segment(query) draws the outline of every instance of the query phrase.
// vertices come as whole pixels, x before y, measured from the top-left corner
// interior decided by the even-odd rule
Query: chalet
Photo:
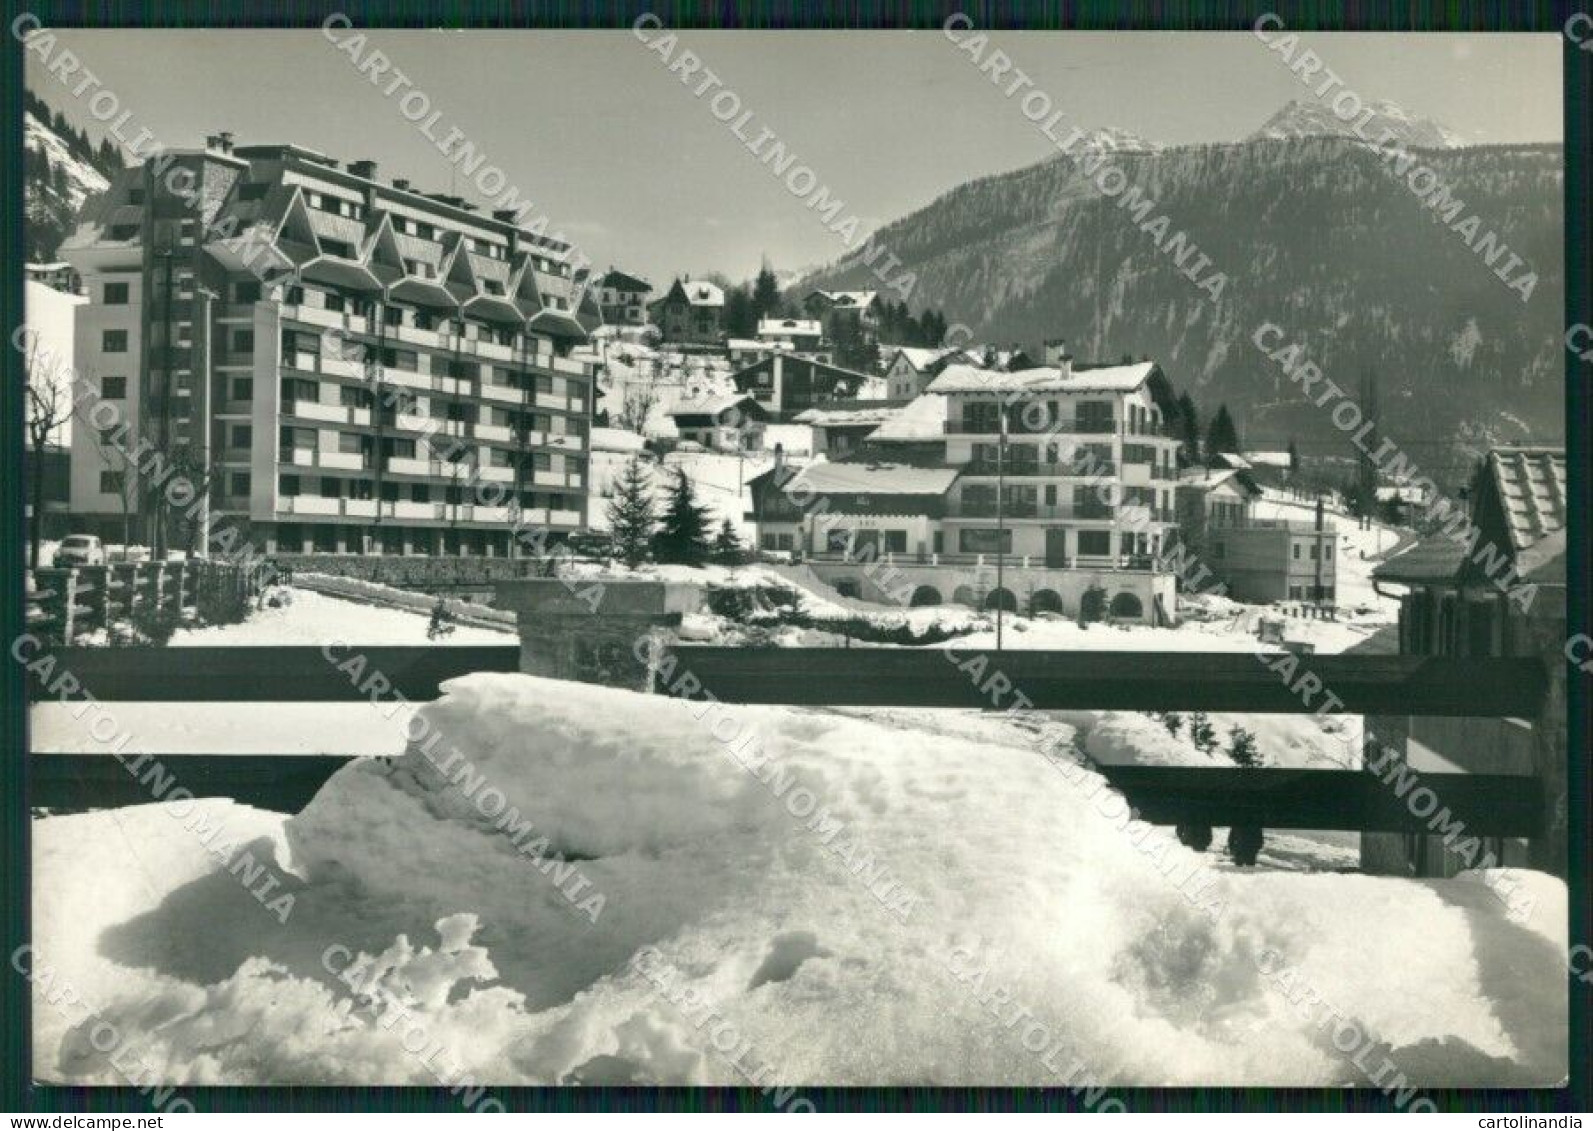
[[[732,379],[738,392],[749,394],[768,410],[783,418],[791,418],[806,409],[832,401],[856,397],[869,384],[869,375],[809,358],[777,352],[733,374]]]
[[[959,474],[954,468],[927,469],[901,465],[820,462],[793,471],[783,462],[749,482],[753,510],[749,517],[757,526],[760,548],[810,556],[871,559],[883,555],[908,555],[920,560],[939,549],[938,521],[944,512],[946,496]]]
[[[833,343],[844,333],[843,324],[849,323],[863,340],[876,340],[882,312],[882,305],[876,291],[836,291],[814,290],[803,299],[803,308],[809,317],[820,322],[825,340]]]
[[[814,353],[821,349],[824,328],[819,320],[809,319],[776,318],[759,320],[757,336],[760,341],[772,344],[779,344],[793,351],[803,353]]]
[[[858,450],[869,435],[889,420],[907,404],[903,401],[873,400],[836,400],[802,411],[795,418],[795,423],[811,425],[815,433],[814,450],[833,460],[846,458]]]
[[[885,374],[887,389],[886,395],[893,399],[912,399],[923,393],[932,379],[947,365],[955,361],[973,361],[957,348],[932,349],[912,347],[895,347],[885,352],[890,358]]]
[[[719,395],[686,399],[679,402],[668,412],[681,439],[698,443],[711,450],[725,452],[754,451],[762,449],[764,427],[770,415],[754,398],[744,395]]]
[[[1400,597],[1399,649],[1402,654],[1461,657],[1542,656],[1551,681],[1549,700],[1539,720],[1460,718],[1367,718],[1367,725],[1379,745],[1410,770],[1532,775],[1544,783],[1547,829],[1537,840],[1489,839],[1479,848],[1501,866],[1520,865],[1566,874],[1566,794],[1565,672],[1567,509],[1566,463],[1563,448],[1503,448],[1489,451],[1471,480],[1469,522],[1424,538],[1373,570],[1378,592]],[[1364,870],[1406,875],[1447,876],[1468,868],[1488,866],[1473,841],[1440,835],[1366,834],[1361,838]],[[1386,593],[1383,586],[1399,586],[1399,593]]]
[[[642,326],[648,322],[647,300],[652,291],[651,284],[637,276],[612,268],[597,283],[599,303],[604,324],[614,326]]]
[[[648,309],[653,322],[659,329],[665,342],[705,345],[718,344],[722,335],[722,320],[725,301],[722,289],[707,281],[676,279],[664,296],[649,305]]]

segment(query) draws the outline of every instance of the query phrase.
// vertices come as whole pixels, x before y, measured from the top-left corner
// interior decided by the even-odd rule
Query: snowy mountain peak
[[[1088,132],[1079,147],[1084,151],[1133,154],[1151,154],[1161,151],[1162,145],[1120,127],[1101,127]]]
[[[1386,100],[1369,103],[1356,115],[1346,120],[1335,114],[1329,102],[1295,99],[1282,108],[1251,136],[1249,140],[1333,137],[1363,141],[1378,141],[1386,132],[1392,134],[1390,142],[1408,148],[1458,148],[1465,144],[1460,136],[1436,121],[1411,115],[1402,108]],[[1369,110],[1372,115],[1358,132],[1355,127],[1366,115]]]

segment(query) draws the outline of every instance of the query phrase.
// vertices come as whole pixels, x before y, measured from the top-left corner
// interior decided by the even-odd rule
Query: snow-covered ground
[[[1483,883],[1235,870],[1128,827],[1096,774],[1040,753],[1019,729],[965,731],[975,720],[899,712],[875,721],[835,712],[736,707],[701,719],[697,704],[529,677],[478,675],[457,681],[424,713],[433,753],[351,763],[290,819],[216,802],[143,806],[35,822],[34,966],[47,965],[121,1035],[117,1061],[148,1064],[161,1079],[210,1083],[436,1083],[425,1061],[496,1083],[743,1083],[697,1020],[709,1008],[739,1035],[737,1061],[784,1083],[1057,1084],[1068,1071],[1103,1083],[1365,1085],[1384,1056],[1415,1085],[1551,1085],[1566,1074],[1564,885],[1532,874],[1533,915],[1518,924]],[[35,984],[36,1075],[81,1084],[116,1082],[115,1070],[90,1042],[92,1021],[52,1010]],[[348,967],[374,973],[408,1008],[379,1020],[334,975]],[[1376,1046],[1358,1066],[1334,1045],[1330,1009]],[[217,864],[246,852],[265,873],[243,880]],[[253,894],[269,884],[275,912]]]

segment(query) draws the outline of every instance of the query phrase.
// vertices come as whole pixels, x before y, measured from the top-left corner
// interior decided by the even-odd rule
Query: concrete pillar
[[[494,586],[495,607],[516,612],[521,645],[520,670],[528,674],[650,692],[653,674],[664,648],[673,642],[683,614],[701,607],[701,589],[691,584],[638,580],[620,580],[538,578],[500,581]]]

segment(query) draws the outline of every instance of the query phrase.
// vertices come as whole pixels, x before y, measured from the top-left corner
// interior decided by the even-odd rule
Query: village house
[[[876,291],[836,291],[814,290],[803,299],[803,308],[810,318],[821,322],[824,340],[833,343],[845,336],[843,324],[848,323],[855,328],[861,340],[868,341],[877,340],[882,305]]]
[[[722,337],[722,319],[725,301],[722,289],[716,285],[705,281],[677,279],[663,297],[650,304],[648,308],[653,323],[658,327],[665,342],[704,345],[717,345]]]
[[[710,450],[730,453],[761,450],[763,443],[764,427],[769,418],[768,412],[752,397],[739,394],[688,398],[679,402],[666,413],[672,419],[680,439],[701,444]]]
[[[1176,491],[1180,537],[1189,550],[1207,566],[1233,600],[1261,604],[1293,600],[1331,605],[1336,599],[1336,564],[1338,537],[1335,525],[1320,520],[1260,519],[1254,515],[1254,503],[1263,493],[1245,461],[1231,455],[1220,461],[1227,466],[1188,468],[1180,475]]]
[[[1520,865],[1565,874],[1567,844],[1565,690],[1567,465],[1563,448],[1499,448],[1489,452],[1476,471],[1469,490],[1470,522],[1477,536],[1469,542],[1463,529],[1432,534],[1373,570],[1378,592],[1400,596],[1399,652],[1409,655],[1468,657],[1542,656],[1550,679],[1549,698],[1538,721],[1487,718],[1369,717],[1365,722],[1380,748],[1390,748],[1410,770],[1532,775],[1543,783],[1547,830],[1536,840],[1486,838],[1481,848],[1501,866]],[[1362,866],[1366,871],[1421,876],[1448,876],[1465,869],[1490,866],[1461,839],[1448,844],[1441,835],[1369,833],[1362,835]],[[1491,568],[1496,558],[1507,559],[1508,569]]]
[[[932,349],[913,347],[893,347],[888,350],[881,348],[891,357],[885,371],[886,395],[892,399],[910,400],[925,392],[930,382],[947,365],[957,361],[976,363],[973,359],[957,348]]]
[[[603,323],[612,326],[643,326],[648,322],[647,299],[652,291],[651,285],[639,277],[611,268],[598,283],[598,297]]]
[[[748,482],[753,510],[747,517],[756,524],[761,549],[795,552],[803,556],[868,562],[884,555],[900,555],[923,561],[938,548],[938,521],[942,517],[947,493],[958,474],[954,468],[928,469],[900,465],[818,462],[793,470],[780,460],[775,467]],[[845,574],[831,580],[844,595],[881,597],[879,592],[865,592],[862,577]]]
[[[883,400],[837,400],[799,413],[795,418],[795,423],[811,425],[815,434],[813,450],[833,460],[843,459],[858,451],[873,432],[891,419],[907,402]]]
[[[813,354],[822,349],[823,329],[821,322],[815,319],[766,318],[760,319],[757,330],[758,339],[771,345],[777,345],[798,353]]]
[[[732,379],[737,391],[749,394],[779,419],[791,419],[804,410],[833,400],[853,398],[870,385],[870,375],[813,359],[776,352],[733,374]]]

